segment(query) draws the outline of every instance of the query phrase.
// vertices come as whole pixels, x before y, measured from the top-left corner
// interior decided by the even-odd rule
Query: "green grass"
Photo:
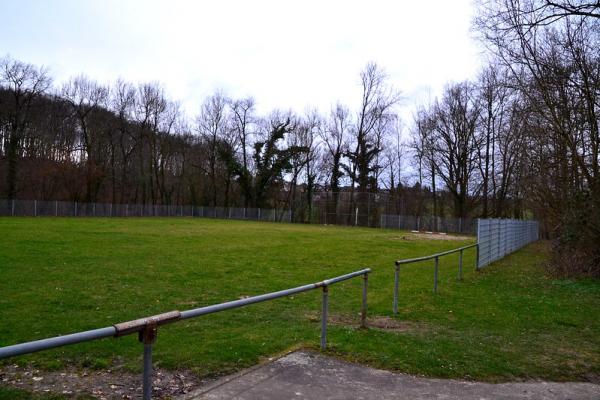
[[[180,218],[160,219],[0,218],[0,346],[105,326],[174,309],[183,310],[309,283],[367,267],[374,269],[369,279],[369,316],[391,316],[394,259],[424,255],[464,245],[472,241],[402,240],[403,232],[385,230]],[[582,380],[600,374],[600,284],[596,281],[557,281],[544,275],[541,263],[547,258],[547,249],[541,242],[514,254],[480,272],[474,272],[474,250],[465,252],[464,281],[456,281],[457,255],[441,258],[439,294],[432,294],[433,263],[429,262],[402,267],[399,321],[406,321],[408,329],[394,332],[337,324],[329,326],[329,353],[378,367],[434,377],[457,377],[491,381],[531,378],[558,380]],[[189,369],[203,376],[230,372],[255,364],[264,358],[298,346],[317,348],[319,340],[320,293],[315,291],[182,322],[160,328],[153,358],[160,368]],[[137,371],[141,368],[142,347],[133,335],[70,346],[4,361],[57,370],[68,364],[96,368],[114,367]],[[361,279],[354,279],[330,288],[330,314],[335,318],[359,320]]]

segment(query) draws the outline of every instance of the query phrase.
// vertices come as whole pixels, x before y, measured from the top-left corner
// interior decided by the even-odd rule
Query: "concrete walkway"
[[[375,369],[345,362],[315,353],[304,351],[299,351],[288,355],[267,364],[261,365],[222,379],[204,388],[180,398],[182,400],[231,399],[241,400],[266,399],[369,399],[375,400],[398,399],[460,399],[464,400],[505,399],[545,399],[600,400],[600,385],[585,383],[528,382],[495,384],[450,380],[422,378]]]

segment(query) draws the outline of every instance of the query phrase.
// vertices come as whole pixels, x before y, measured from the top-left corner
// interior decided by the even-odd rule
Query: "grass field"
[[[369,316],[391,316],[394,259],[424,255],[456,247],[475,241],[404,240],[399,231],[183,218],[158,219],[0,218],[0,346],[105,326],[127,320],[176,309],[183,310],[318,281],[365,267],[373,268],[369,281]],[[344,358],[387,369],[439,377],[457,377],[491,381],[531,378],[558,380],[597,379],[600,369],[600,282],[555,280],[544,275],[541,265],[548,249],[540,242],[510,256],[481,272],[474,272],[474,251],[466,252],[464,281],[456,281],[457,255],[442,258],[438,295],[432,295],[432,262],[415,264],[402,269],[399,319],[402,330],[357,329],[362,280],[357,279],[333,286],[330,290],[330,312],[334,321],[329,330],[329,352]],[[318,348],[320,295],[317,291],[186,321],[160,328],[153,358],[161,368],[190,369],[202,376],[226,373],[255,364],[262,359],[297,346]],[[38,368],[57,369],[67,364],[97,368],[122,368],[136,371],[141,369],[142,347],[133,335],[119,339],[109,339],[71,346],[4,361],[14,363],[32,363]]]

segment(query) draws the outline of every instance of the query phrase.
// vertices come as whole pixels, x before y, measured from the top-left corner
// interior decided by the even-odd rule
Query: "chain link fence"
[[[0,216],[34,216],[79,217],[195,217],[229,219],[270,221],[277,222],[291,222],[379,227],[389,229],[412,230],[470,234],[475,235],[477,226],[472,218],[447,218],[427,216],[394,215],[384,214],[377,216],[374,210],[365,209],[371,214],[361,213],[360,207],[355,207],[352,213],[336,212],[335,214],[327,213],[327,206],[318,203],[313,205],[311,218],[305,218],[298,209],[272,208],[228,207],[195,206],[187,205],[118,204],[104,203],[89,203],[57,201],[21,200],[0,200]]]
[[[539,239],[539,223],[536,221],[530,221],[507,219],[478,219],[477,223],[478,259],[478,268],[484,267],[497,260],[501,259],[507,255]]]
[[[291,222],[291,211],[282,209],[253,208],[211,207],[184,205],[121,204],[101,203],[87,203],[56,201],[0,200],[0,216],[28,216],[32,217],[43,216],[68,217],[193,217],[228,219],[253,220],[281,222]]]

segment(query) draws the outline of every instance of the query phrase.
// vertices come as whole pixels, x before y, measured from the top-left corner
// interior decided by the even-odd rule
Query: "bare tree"
[[[433,146],[433,152],[435,159],[435,169],[454,199],[454,217],[467,217],[468,201],[473,201],[480,191],[478,185],[473,179],[478,163],[478,155],[481,141],[477,134],[477,127],[480,115],[480,105],[473,85],[468,82],[458,83],[447,87],[441,100],[436,102],[434,107],[435,131]]]
[[[252,131],[249,129],[254,122],[255,118],[254,114],[255,102],[251,96],[243,99],[234,100],[229,103],[232,114],[233,122],[233,128],[237,135],[240,145],[242,157],[242,164],[244,169],[248,171],[248,149],[251,144],[251,139]],[[248,207],[249,201],[248,195],[244,191],[244,207]]]
[[[378,134],[382,121],[388,118],[392,112],[392,108],[397,104],[400,98],[399,93],[387,83],[387,76],[381,68],[375,63],[369,63],[360,74],[360,79],[362,91],[362,98],[360,108],[357,112],[352,141],[353,150],[348,150],[345,155],[349,163],[342,166],[351,180],[352,199],[354,196],[355,185],[357,190],[362,193],[361,197],[366,197],[366,200],[362,198],[358,200],[358,213],[368,216],[370,197],[366,192],[374,192],[378,189],[375,174],[379,167],[375,162],[382,149],[380,145],[382,142]],[[349,214],[352,214],[353,203]]]
[[[226,130],[228,130],[226,113],[228,100],[223,93],[218,92],[206,99],[201,108],[200,114],[197,119],[197,130],[207,145],[209,150],[208,159],[208,166],[207,170],[209,175],[212,196],[211,201],[213,206],[217,206],[217,196],[218,188],[217,184],[218,162],[218,149],[219,139],[226,135]]]
[[[63,85],[61,92],[61,97],[67,101],[79,126],[81,147],[80,148],[79,157],[86,167],[86,180],[87,184],[85,200],[91,202],[96,201],[96,197],[102,180],[102,160],[103,154],[100,148],[101,144],[101,131],[90,128],[90,119],[97,110],[101,107],[106,107],[109,94],[108,88],[104,87],[82,75],[70,79],[67,83]]]
[[[414,116],[414,125],[411,145],[418,163],[418,181],[420,189],[424,187],[424,178],[429,178],[431,184],[432,194],[433,216],[435,220],[438,215],[438,198],[436,180],[437,171],[435,152],[435,127],[436,121],[434,113],[434,106],[430,105],[428,108],[422,107],[418,108]],[[419,199],[417,206],[417,216],[421,215],[425,212],[423,200]]]
[[[329,167],[329,188],[332,193],[332,201],[330,205],[328,202],[326,213],[332,216],[329,220],[335,224],[337,220],[337,210],[339,198],[340,182],[344,175],[342,168],[342,159],[343,155],[346,150],[346,144],[351,127],[351,118],[349,109],[340,103],[337,103],[331,110],[328,123],[319,133],[321,139],[324,144],[325,152],[324,156]]]
[[[600,144],[598,111],[600,102],[600,60],[597,50],[600,46],[600,6],[597,2],[569,1],[537,1],[495,0],[482,5],[475,25],[488,47],[509,71],[513,87],[519,91],[523,108],[528,114],[525,120],[528,126],[527,143],[528,156],[535,161],[525,176],[530,204],[538,216],[545,220],[547,233],[558,238],[554,264],[561,272],[577,271],[598,276],[600,272],[600,260],[595,243],[600,239],[600,229],[587,221],[600,219],[600,191],[599,156]]]
[[[0,60],[0,85],[10,91],[12,95],[12,101],[8,106],[7,117],[9,130],[6,148],[6,156],[8,161],[7,182],[7,196],[9,200],[14,199],[17,192],[17,173],[19,153],[19,148],[30,120],[34,102],[48,90],[51,84],[51,79],[48,75],[48,71],[43,67],[39,68],[13,59],[7,56]]]

